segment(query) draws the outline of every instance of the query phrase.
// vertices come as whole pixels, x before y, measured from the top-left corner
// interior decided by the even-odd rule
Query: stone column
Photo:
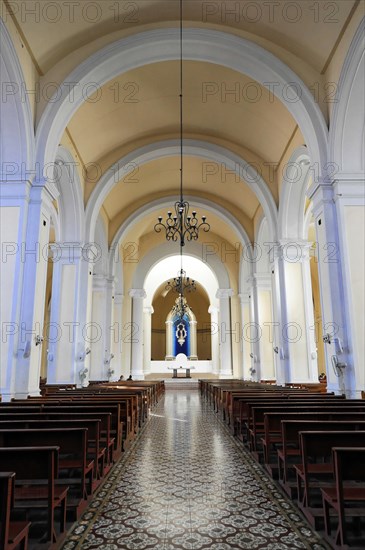
[[[230,299],[233,294],[233,289],[218,289],[216,296],[219,300],[219,334],[220,338],[219,342],[220,346],[220,378],[229,378],[233,377],[232,351],[231,334],[231,322]]]
[[[246,328],[249,324],[250,320],[250,316],[249,312],[250,306],[250,301],[248,293],[239,294],[240,303],[241,321],[241,363],[241,374],[242,379],[246,380],[250,380],[250,371],[249,371],[251,363],[250,353],[251,351],[250,344],[245,334]]]
[[[315,222],[318,257],[319,279],[325,343],[325,349],[327,384],[328,391],[339,393],[346,391],[352,384],[351,376],[354,372],[354,359],[349,347],[348,330],[346,319],[346,311],[348,307],[345,298],[343,275],[346,251],[343,251],[345,255],[341,255],[336,207],[337,198],[331,183],[315,182],[307,193],[313,204],[313,215]],[[333,356],[342,365],[346,364],[345,369],[339,369],[337,374],[331,363]]]
[[[260,345],[261,331],[259,323],[258,294],[257,281],[255,277],[251,277],[248,282],[249,286],[250,312],[250,321],[249,326],[245,329],[245,333],[244,337],[249,340],[251,349],[250,353],[251,363],[249,370],[250,378],[251,381],[259,381],[261,377],[261,368]]]
[[[134,380],[144,380],[143,350],[143,301],[146,297],[146,293],[144,289],[132,289],[128,292],[132,299],[132,324],[131,357],[131,373]]]
[[[190,335],[190,354],[189,359],[192,360],[198,360],[197,351],[197,322],[194,317],[189,321]],[[191,311],[190,316],[192,313]]]
[[[115,281],[114,277],[107,277],[106,282],[106,288],[105,305],[106,311],[105,315],[104,336],[104,377],[106,374],[108,381],[116,381],[117,379],[115,369],[115,365],[113,349],[114,341],[113,343],[114,309],[114,301]]]
[[[339,257],[343,282],[345,306],[343,310],[347,327],[347,346],[348,354],[346,359],[341,349],[346,353],[346,341],[341,341],[341,335],[336,335],[340,340],[335,340],[336,350],[336,355],[339,361],[346,362],[348,366],[343,369],[337,369],[342,377],[342,388],[350,398],[361,398],[361,392],[365,387],[365,371],[364,367],[365,347],[365,341],[364,337],[365,331],[364,315],[365,307],[365,260],[364,256],[365,246],[365,183],[363,174],[357,179],[350,175],[341,175],[334,183],[334,198],[338,223],[339,243]],[[332,259],[333,251],[328,250],[329,259]]]
[[[212,373],[218,376],[220,368],[220,355],[219,332],[219,312],[218,308],[213,306],[209,306],[208,312],[211,316],[211,335],[212,369]]]
[[[45,342],[48,347],[47,360],[47,382],[51,384],[80,383],[77,370],[77,331],[79,323],[78,315],[80,271],[82,258],[82,248],[79,243],[54,243],[51,247],[53,262],[53,269],[50,322]]]
[[[33,342],[29,339],[29,350],[25,350],[24,338],[20,334],[20,324],[19,311],[23,279],[23,273],[25,265],[22,249],[26,232],[28,206],[30,198],[31,184],[27,181],[0,181],[0,223],[1,245],[1,283],[0,287],[1,329],[0,380],[0,391],[3,401],[9,401],[15,395],[16,368],[17,358],[29,352],[33,347]],[[29,369],[29,355],[28,364],[24,367]]]
[[[102,275],[93,275],[92,302],[92,310],[91,321],[88,325],[88,329],[86,335],[86,344],[91,348],[90,359],[90,367],[89,380],[108,380],[108,376],[107,372],[108,366],[104,363],[106,355],[107,337],[106,331],[107,321],[107,309],[106,305],[108,292],[107,285],[108,282],[106,277]]]
[[[13,397],[22,398],[39,395],[39,384],[42,350],[46,282],[48,262],[48,249],[50,226],[50,206],[59,194],[50,184],[47,190],[42,182],[34,182],[32,186],[26,181],[1,182],[1,221],[2,259],[3,263],[1,288],[2,344],[0,372],[1,376],[0,386],[3,400],[7,401]]]
[[[165,323],[166,329],[166,351],[165,360],[173,360],[174,358],[172,346],[173,340],[172,335],[173,323],[172,316],[171,312],[170,312]]]
[[[287,312],[287,298],[285,288],[285,262],[282,249],[278,243],[272,248],[271,257],[274,316],[274,340],[273,345],[276,351],[275,357],[276,371],[276,377],[277,385],[283,385],[290,381],[289,342],[284,336],[284,330],[288,323]]]
[[[113,319],[112,342],[112,352],[114,356],[113,362],[114,374],[114,379],[117,381],[122,373],[125,379],[127,372],[122,367],[122,308],[124,296],[120,293],[115,293],[113,303]]]
[[[146,306],[143,310],[144,314],[143,335],[144,341],[143,358],[143,365],[144,375],[150,374],[151,370],[151,353],[152,341],[151,343],[152,335],[152,319],[151,317],[154,312],[153,306]]]

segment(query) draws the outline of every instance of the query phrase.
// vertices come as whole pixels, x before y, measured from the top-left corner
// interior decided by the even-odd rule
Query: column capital
[[[219,308],[215,306],[210,305],[208,309],[208,313],[213,315],[218,313],[219,312]]]
[[[247,293],[240,293],[239,292],[238,297],[242,306],[244,304],[249,304],[249,294]]]
[[[254,276],[255,281],[258,288],[271,288],[271,274],[269,273],[255,273]]]
[[[151,315],[154,313],[154,308],[151,306],[145,306],[143,310],[144,312],[145,313]]]
[[[333,202],[334,189],[332,183],[328,181],[315,181],[309,188],[306,193],[308,199],[312,201],[313,205],[313,211],[314,211],[323,204],[326,203],[332,204]]]
[[[73,264],[81,260],[83,249],[83,244],[79,242],[53,242],[55,243],[50,243],[49,247],[52,255],[53,262],[55,263],[59,261],[66,264]]]
[[[92,282],[93,286],[93,290],[105,290],[107,285],[107,279],[104,275],[100,274],[93,274],[93,278]]]
[[[365,179],[363,175],[362,179],[336,179],[333,184],[334,190],[334,197],[333,199],[335,202],[340,201],[349,201],[353,204],[357,204],[360,206],[364,206],[365,196]]]
[[[134,299],[135,298],[143,299],[146,298],[147,295],[144,289],[130,289],[129,292],[129,296]]]
[[[311,249],[313,245],[313,243],[309,241],[301,240],[281,239],[279,244],[280,246],[280,250],[281,258],[291,263],[296,263],[308,258]]]
[[[20,200],[29,200],[31,185],[30,181],[9,181],[1,179],[1,174],[0,177],[0,192],[1,204],[5,205],[9,202],[13,203]]]
[[[227,299],[233,296],[234,295],[234,291],[231,289],[218,289],[216,293],[216,298],[221,299]]]

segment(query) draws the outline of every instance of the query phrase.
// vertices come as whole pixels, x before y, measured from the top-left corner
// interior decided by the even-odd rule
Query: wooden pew
[[[58,476],[58,460],[59,446],[49,447],[16,447],[0,448],[0,471],[7,471],[14,470],[16,475],[14,509],[34,510],[42,508],[47,510],[47,516],[45,534],[47,541],[54,543],[57,539],[54,518],[55,509],[60,507],[60,533],[65,532],[68,486],[57,486]]]
[[[107,450],[105,446],[102,446],[100,434],[101,420],[88,418],[82,419],[68,418],[70,419],[61,418],[61,415],[54,419],[46,419],[44,414],[40,413],[37,419],[33,419],[29,418],[21,420],[19,419],[3,421],[0,420],[0,430],[20,430],[28,429],[32,430],[39,429],[82,428],[87,428],[87,458],[94,462],[94,476],[95,480],[103,478],[105,467],[105,455]]]
[[[111,420],[112,414],[109,412],[75,412],[77,411],[69,412],[60,411],[58,412],[45,412],[44,410],[35,412],[34,411],[25,413],[21,407],[16,407],[15,412],[7,413],[3,413],[0,407],[0,427],[3,429],[7,429],[6,423],[12,421],[16,421],[20,422],[30,420],[28,421],[65,420],[65,421],[72,420],[94,419],[100,421],[100,445],[106,447],[107,469],[108,471],[113,460],[114,439],[111,434]]]
[[[292,455],[293,453],[284,454],[294,447],[299,454],[299,431],[307,431],[306,425],[310,426],[317,421],[327,423],[333,421],[339,422],[346,421],[352,425],[356,420],[365,420],[365,413],[341,413],[334,408],[334,410],[320,412],[316,411],[312,412],[298,412],[289,410],[274,412],[266,412],[264,415],[264,432],[261,441],[263,449],[263,459],[266,468],[272,476],[274,470],[278,465],[278,454],[280,454],[279,460],[284,463],[287,456]],[[279,470],[285,471],[284,464],[280,464]],[[273,453],[275,458],[270,458]],[[285,479],[285,475],[279,477]]]
[[[307,413],[324,412],[365,412],[365,407],[360,400],[352,401],[348,400],[332,402],[328,401],[317,401],[307,400],[305,401],[285,402],[285,405],[273,405],[269,403],[263,405],[262,403],[257,406],[253,403],[247,404],[248,427],[250,446],[250,450],[254,453],[258,453],[260,449],[257,446],[259,439],[264,433],[264,418],[266,413],[273,412],[288,412],[293,409],[293,412]]]
[[[290,497],[293,497],[297,486],[290,476],[292,471],[294,475],[294,461],[298,462],[300,456],[299,435],[300,431],[346,431],[365,430],[365,413],[355,414],[350,414],[347,421],[342,413],[322,413],[304,414],[294,420],[295,413],[293,413],[290,420],[289,414],[282,415],[281,425],[280,448],[277,449],[277,455],[279,482]],[[270,467],[266,468],[270,471]]]
[[[316,498],[321,496],[320,488],[325,488],[327,483],[333,484],[332,448],[340,446],[343,447],[365,447],[365,431],[334,431],[330,432],[320,431],[308,431],[299,433],[301,458],[300,463],[294,465],[297,477],[298,505],[311,524],[317,529],[317,518],[323,518],[323,510],[322,501]]]
[[[80,471],[79,475],[72,474],[72,477],[67,478],[67,484],[76,489],[73,493],[74,500],[69,499],[69,508],[78,508],[80,504],[80,498],[87,500],[88,494],[92,494],[93,488],[93,476],[94,460],[87,460],[87,451],[88,445],[86,428],[68,428],[67,430],[60,428],[50,428],[48,429],[13,429],[0,431],[0,447],[4,448],[9,447],[46,447],[57,446],[59,449],[58,463],[59,471],[64,470],[69,474],[75,470]]]
[[[27,550],[28,546],[28,541],[30,522],[24,521],[11,521],[11,512],[14,506],[15,482],[15,472],[0,472],[0,548],[4,550],[13,550],[18,547],[22,550]]]
[[[365,519],[365,447],[357,448],[352,447],[348,448],[335,447],[332,449],[333,457],[333,473],[335,481],[335,487],[329,487],[322,490],[323,508],[326,538],[335,547],[343,547],[349,543],[350,533],[346,520],[350,517],[355,517]],[[333,539],[331,536],[330,508],[334,509],[338,517],[338,527]],[[360,544],[365,548],[365,537],[363,536]],[[351,544],[360,545],[353,537]]]

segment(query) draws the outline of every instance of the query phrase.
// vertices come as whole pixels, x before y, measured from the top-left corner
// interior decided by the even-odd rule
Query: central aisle
[[[171,391],[167,392],[154,411],[138,442],[115,467],[88,509],[63,546],[63,550],[71,550],[75,548],[111,550],[126,549],[156,549],[160,550],[189,549],[226,550],[234,548],[275,550],[304,549],[318,550],[328,548],[300,517],[296,509],[278,490],[246,452],[242,450],[206,404],[202,403],[198,391]]]

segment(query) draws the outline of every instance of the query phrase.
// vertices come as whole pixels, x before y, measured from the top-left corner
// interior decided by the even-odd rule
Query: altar
[[[184,366],[181,366],[177,367],[167,367],[168,369],[173,371],[173,375],[172,378],[191,378],[190,371],[191,369],[195,369],[195,367],[194,366],[182,367]],[[185,371],[185,376],[179,376],[178,373],[182,372]]]

